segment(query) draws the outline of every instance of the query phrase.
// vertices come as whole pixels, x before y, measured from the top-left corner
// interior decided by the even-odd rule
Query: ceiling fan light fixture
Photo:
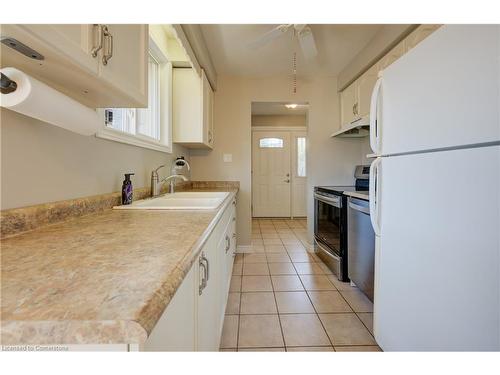
[[[294,109],[298,107],[298,104],[285,104],[285,107],[288,109]]]

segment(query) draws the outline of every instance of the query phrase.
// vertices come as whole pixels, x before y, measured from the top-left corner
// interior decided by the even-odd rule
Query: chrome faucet
[[[159,179],[158,170],[166,166],[162,165],[152,171],[151,178],[151,196],[156,197],[160,195],[161,188],[161,184],[170,180],[170,184],[169,193],[175,193],[175,179],[179,178],[184,181],[188,181],[188,178],[182,174],[177,174],[177,170],[185,166],[187,167],[188,171],[190,171],[190,166],[188,162],[182,157],[178,157],[172,164],[171,171],[171,175],[161,180]]]

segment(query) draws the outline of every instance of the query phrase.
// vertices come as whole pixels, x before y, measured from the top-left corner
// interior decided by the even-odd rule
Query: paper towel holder
[[[14,38],[10,37],[1,37],[0,40],[1,43],[32,59],[39,60],[44,60],[44,56],[42,54],[21,42]]]
[[[1,90],[0,90],[2,94],[8,94],[15,91],[17,88],[17,83],[9,78],[5,74],[1,73],[1,77],[0,84]]]

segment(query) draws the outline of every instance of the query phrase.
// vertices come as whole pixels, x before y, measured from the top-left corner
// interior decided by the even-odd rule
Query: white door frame
[[[253,133],[261,131],[285,131],[290,132],[290,168],[294,167],[293,166],[293,158],[294,156],[292,144],[293,134],[295,132],[305,132],[307,139],[307,126],[287,126],[289,127],[281,126],[252,126],[251,131],[253,140]],[[293,184],[294,174],[291,170],[290,177],[291,181],[290,186],[290,216],[293,220],[293,207],[293,196],[294,190]],[[252,200],[252,205],[251,214],[253,218],[253,155],[251,157],[252,162],[251,171],[252,169],[251,186],[252,190],[251,194]],[[308,173],[306,171],[306,182],[308,178]],[[253,153],[253,146],[251,149],[252,155]],[[308,152],[306,150],[306,161]]]

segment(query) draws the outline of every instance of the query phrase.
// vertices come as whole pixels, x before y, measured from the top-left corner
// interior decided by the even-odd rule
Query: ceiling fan
[[[311,28],[305,24],[282,24],[267,32],[254,41],[248,44],[249,47],[254,49],[258,48],[287,33],[292,30],[297,37],[304,56],[309,60],[317,55],[317,48]]]

